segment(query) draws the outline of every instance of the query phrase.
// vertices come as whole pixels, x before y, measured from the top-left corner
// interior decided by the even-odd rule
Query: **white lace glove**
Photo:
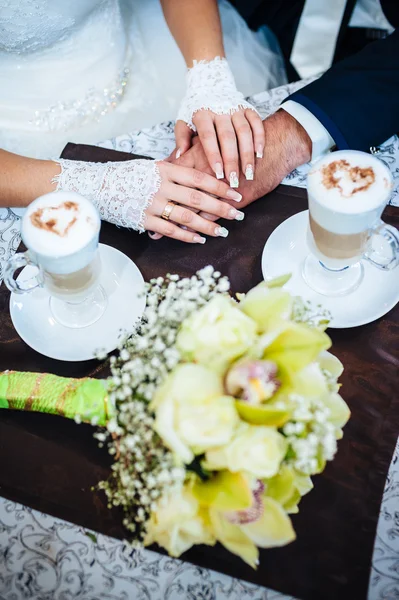
[[[172,164],[168,162],[140,159],[121,162],[98,163],[75,161],[61,159],[55,161],[61,166],[61,172],[51,181],[57,185],[56,189],[76,192],[91,200],[98,210],[101,218],[117,225],[134,229],[140,232],[147,230],[187,242],[203,244],[207,239],[198,233],[218,237],[225,237],[229,234],[227,229],[200,216],[197,212],[204,211],[214,216],[241,221],[245,214],[218,198],[240,202],[242,196],[226,184],[205,173],[194,169]]]
[[[210,61],[194,61],[194,66],[187,72],[187,90],[178,112],[175,132],[177,149],[176,154],[177,159],[190,147],[193,132],[197,132],[209,163],[218,178],[223,179],[225,172],[231,187],[239,187],[239,162],[247,180],[254,179],[255,157],[262,158],[265,139],[261,117],[254,107],[246,101],[242,93],[237,90],[232,72],[225,58],[217,57]]]
[[[221,114],[231,115],[241,109],[250,109],[254,111],[258,114],[256,110],[250,103],[246,101],[242,93],[237,90],[233,74],[226,59],[218,57],[210,61],[194,61],[194,66],[188,70],[187,77],[187,89],[178,112],[177,119],[185,121],[188,126],[195,132],[198,130],[193,122],[193,117],[196,112],[200,110],[211,110],[214,114],[223,115]]]
[[[131,228],[141,233],[145,231],[144,224],[147,210],[161,185],[160,173],[156,161],[142,159],[119,162],[95,163],[60,159],[56,161],[61,166],[61,173],[54,178],[52,182],[57,184],[57,190],[66,190],[76,192],[91,200],[98,210],[102,219],[120,226]]]

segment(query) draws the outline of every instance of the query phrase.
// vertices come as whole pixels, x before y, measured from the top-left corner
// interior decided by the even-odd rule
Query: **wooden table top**
[[[221,547],[195,547],[183,556],[184,560],[307,600],[366,599],[369,573],[382,493],[399,429],[398,373],[399,369],[399,304],[391,312],[374,323],[353,329],[328,331],[333,340],[333,351],[345,365],[341,392],[352,412],[336,457],[323,474],[314,478],[315,489],[301,501],[299,514],[292,517],[298,539],[288,547],[262,551],[258,570],[254,571]],[[127,537],[118,510],[108,510],[104,493],[90,489],[109,474],[110,460],[106,451],[98,448],[90,426],[76,424],[59,417],[2,411],[0,415],[0,495],[61,518],[118,538]],[[140,235],[105,223],[102,228],[101,241],[117,248],[135,261],[146,280],[172,271],[187,277],[209,263],[230,278],[233,291],[246,291],[261,281],[261,255],[265,241],[275,228],[290,216],[307,208],[306,191],[282,185],[272,193],[245,209],[247,216],[244,222],[229,222],[230,235],[227,239],[209,238],[205,246],[193,246],[166,239],[154,242],[146,235]],[[101,378],[107,375],[107,365],[91,361],[79,363],[64,363],[47,358],[30,349],[16,334],[9,315],[9,293],[4,284],[0,289],[0,370],[10,369],[47,372],[76,377],[90,375]],[[131,155],[93,147],[69,145],[64,153],[65,158],[99,161],[132,159]],[[398,209],[387,208],[384,219],[399,228]]]

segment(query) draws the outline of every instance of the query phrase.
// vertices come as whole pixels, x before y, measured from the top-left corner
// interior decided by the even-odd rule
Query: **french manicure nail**
[[[230,187],[234,188],[238,188],[239,184],[239,180],[236,172],[234,170],[230,175]]]
[[[231,208],[229,211],[229,215],[232,219],[233,218],[238,221],[242,221],[244,219],[245,215],[243,212],[239,211],[234,208]]]
[[[222,179],[224,178],[224,174],[223,167],[221,163],[216,163],[215,166],[216,179]]]
[[[263,159],[263,146],[261,145],[259,145],[256,153],[256,157],[261,159],[262,157]]]
[[[226,238],[229,234],[229,231],[224,227],[220,227],[220,226],[215,229],[215,233],[217,236]]]
[[[179,159],[181,155],[181,149],[179,148],[176,153],[176,159]]]
[[[206,238],[197,235],[193,237],[193,240],[195,243],[204,244],[206,243]]]
[[[254,179],[254,175],[253,166],[249,164],[246,168],[245,173],[246,180],[252,181]]]
[[[226,192],[226,196],[236,201],[236,202],[240,202],[242,198],[242,195],[234,190],[230,189]]]

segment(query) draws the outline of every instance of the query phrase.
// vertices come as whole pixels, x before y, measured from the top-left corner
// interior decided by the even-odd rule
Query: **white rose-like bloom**
[[[151,407],[155,412],[155,429],[165,443],[175,455],[188,465],[194,458],[195,454],[200,454],[212,447],[227,444],[232,437],[239,420],[234,398],[224,395],[222,379],[214,372],[200,365],[188,364],[181,364],[168,376],[164,383],[155,394]]]
[[[287,444],[284,436],[271,427],[250,425],[242,422],[233,439],[225,446],[209,450],[206,454],[205,463],[206,468],[213,470],[227,469],[233,472],[245,472],[259,479],[274,477],[278,472],[287,450]]]
[[[185,360],[200,363],[218,372],[224,372],[233,361],[244,354],[255,342],[257,330],[257,325],[253,320],[242,312],[231,298],[219,295],[215,297],[197,312],[184,321],[177,337],[176,346]]]
[[[201,544],[214,545],[216,540],[204,519],[197,500],[193,495],[188,485],[185,485],[180,491],[175,489],[158,501],[156,510],[152,512],[151,518],[147,524],[147,535],[144,542],[146,546],[155,543],[166,549],[171,556],[178,557],[194,545]]]

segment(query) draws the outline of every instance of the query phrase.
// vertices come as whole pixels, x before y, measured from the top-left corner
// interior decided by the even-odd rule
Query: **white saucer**
[[[288,291],[310,301],[315,305],[320,304],[331,312],[332,318],[329,326],[333,328],[348,328],[367,324],[381,317],[394,307],[399,301],[399,267],[391,271],[383,271],[363,260],[364,277],[358,288],[348,295],[329,297],[318,293],[309,288],[303,279],[301,273],[303,261],[309,253],[306,241],[306,235],[308,220],[308,211],[304,211],[291,217],[277,227],[266,242],[262,256],[262,273],[266,280],[290,272],[292,276],[285,286]]]
[[[137,266],[124,254],[110,246],[99,244],[102,266],[102,275],[100,282],[108,297],[107,307],[101,318],[92,325],[79,329],[65,327],[55,321],[51,313],[49,304],[50,296],[46,290],[39,289],[27,294],[11,294],[10,303],[10,313],[15,328],[20,337],[36,351],[51,358],[66,361],[81,361],[93,359],[98,350],[110,352],[116,348],[122,335],[131,332],[137,320],[142,316],[145,307],[144,280]],[[34,276],[37,271],[34,267],[26,266],[17,278],[22,280]]]

